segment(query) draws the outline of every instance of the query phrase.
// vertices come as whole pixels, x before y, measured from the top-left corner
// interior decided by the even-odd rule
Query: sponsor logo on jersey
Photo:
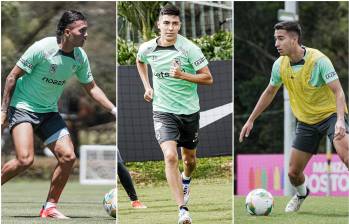
[[[22,58],[20,58],[20,61],[24,66],[30,68],[31,70],[33,66],[29,61]]]
[[[56,80],[51,78],[43,77],[42,80],[43,81],[47,83],[55,85],[62,86],[64,85],[66,81],[64,80]]]
[[[207,58],[203,57],[194,62],[194,65],[197,66],[203,63],[206,59]]]
[[[162,79],[170,76],[171,75],[167,72],[161,72],[153,74],[157,77],[157,78]]]
[[[53,75],[54,74],[56,73],[57,69],[57,64],[51,64],[50,66],[49,73]]]
[[[336,72],[332,72],[330,73],[325,75],[325,78],[328,79],[332,78],[337,76]]]

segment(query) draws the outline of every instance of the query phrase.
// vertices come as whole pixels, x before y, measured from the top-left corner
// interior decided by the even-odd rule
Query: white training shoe
[[[307,192],[305,196],[300,196],[296,193],[288,203],[285,209],[285,212],[297,212],[299,209],[301,205],[306,198],[309,194],[309,190],[310,189],[306,188]]]
[[[192,222],[192,220],[190,216],[188,211],[184,209],[181,209],[179,213],[179,215],[178,224],[191,224]]]

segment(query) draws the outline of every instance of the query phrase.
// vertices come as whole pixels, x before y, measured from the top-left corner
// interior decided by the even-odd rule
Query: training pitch
[[[166,224],[177,223],[178,219],[178,210],[169,188],[166,183],[162,183],[161,186],[135,186],[140,200],[149,208],[145,209],[133,209],[124,190],[120,183],[118,188],[119,210],[119,224],[141,224],[139,223]],[[225,224],[232,224],[232,183],[228,180],[224,179],[210,180],[209,181],[203,180],[193,180],[191,186],[191,193],[190,200],[188,204],[193,223],[204,224],[210,224],[214,223]]]
[[[49,186],[49,181],[24,181],[16,182],[11,181],[2,186],[1,205],[2,211],[1,209],[2,218],[1,223],[6,224],[24,224],[33,223],[37,224],[49,222],[47,220],[39,218],[39,214],[42,204],[46,199]],[[68,181],[57,208],[64,214],[72,218],[69,220],[50,220],[49,223],[67,223],[71,224],[84,223],[95,224],[100,223],[111,224],[115,224],[115,219],[107,215],[103,208],[102,202],[105,193],[114,187],[112,186],[91,186],[81,185],[77,182]]]
[[[275,203],[272,213],[268,216],[252,216],[247,213],[245,209],[245,197],[235,196],[234,199],[234,216],[235,224],[266,224],[264,223],[273,224],[321,224],[349,224],[349,197],[321,197],[311,196],[304,201],[301,208],[297,213],[287,214],[284,211],[286,205],[291,198],[292,197],[274,197]]]

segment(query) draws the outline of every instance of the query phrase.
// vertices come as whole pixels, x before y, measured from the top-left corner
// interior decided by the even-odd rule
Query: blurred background
[[[88,18],[88,37],[83,48],[88,56],[94,78],[97,84],[112,102],[116,103],[116,57],[115,53],[116,45],[115,37],[116,31],[115,8],[116,2],[70,2],[66,1],[52,2],[23,2],[7,1],[1,3],[1,81],[2,93],[6,77],[24,51],[36,41],[49,36],[55,36],[56,27],[60,18],[64,11],[73,9],[80,11]],[[92,223],[115,223],[115,219],[108,219],[108,215],[104,212],[101,202],[105,193],[115,184],[115,156],[116,132],[115,117],[92,101],[74,75],[65,86],[65,90],[59,102],[59,111],[66,122],[75,146],[75,153],[80,157],[80,145],[90,145],[84,148],[84,160],[77,159],[66,188],[60,200],[73,206],[65,206],[62,211],[65,215],[77,218],[76,223],[84,223],[87,219]],[[38,214],[40,207],[45,200],[51,174],[57,162],[44,147],[43,143],[37,138],[35,142],[35,155],[34,164],[26,171],[2,187],[2,219],[4,223],[10,222],[23,223],[41,223],[33,214]],[[2,142],[1,159],[2,165],[16,155],[13,147],[11,137],[6,129],[2,133]],[[109,186],[82,186],[78,183],[80,171],[84,174],[82,180],[97,178],[101,175],[108,180]],[[22,220],[18,218],[17,210],[22,210],[27,218]],[[112,148],[95,146],[96,145],[113,145]],[[28,182],[32,187],[28,189]],[[26,207],[22,209],[18,204]],[[81,171],[80,164],[84,165]]]

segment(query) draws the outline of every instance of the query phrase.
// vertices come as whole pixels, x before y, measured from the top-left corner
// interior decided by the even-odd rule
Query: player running
[[[199,98],[197,92],[197,84],[203,84],[208,85],[213,83],[207,60],[199,48],[186,38],[178,34],[181,25],[178,8],[172,5],[168,4],[161,9],[157,26],[160,31],[160,36],[145,43],[140,46],[137,57],[137,67],[145,89],[144,99],[153,104],[153,116],[156,138],[164,154],[166,178],[179,209],[179,218],[178,223],[191,224],[191,219],[189,215],[187,204],[189,199],[189,187],[192,173],[196,166],[196,147],[198,143],[199,117]],[[181,147],[181,151],[183,162],[184,172],[180,173],[178,165],[178,160],[177,147]],[[151,87],[148,76],[147,63],[151,66],[153,74],[153,88]]]
[[[85,16],[80,12],[72,10],[63,13],[57,27],[56,37],[48,37],[34,43],[21,57],[7,77],[4,89],[1,110],[1,126],[3,127],[7,116],[16,152],[16,158],[4,164],[1,175],[1,183],[3,184],[25,170],[34,162],[34,134],[38,135],[50,149],[58,160],[58,164],[53,172],[50,186],[46,202],[40,212],[40,217],[47,218],[67,219],[67,217],[57,210],[56,206],[67,181],[76,157],[74,153],[74,148],[66,125],[58,111],[57,103],[60,96],[68,79],[75,75],[86,91],[94,100],[111,113],[116,114],[116,108],[107,98],[101,89],[96,85],[91,72],[88,58],[82,47],[87,37],[87,31],[88,25]]]
[[[306,186],[303,172],[312,155],[317,153],[319,144],[322,137],[327,134],[342,161],[348,167],[349,136],[347,112],[348,113],[345,101],[345,96],[340,83],[336,72],[330,60],[323,53],[316,49],[306,47],[301,44],[301,26],[296,22],[280,22],[274,26],[275,30],[275,46],[281,56],[274,63],[269,84],[259,99],[251,115],[241,130],[239,141],[242,142],[244,137],[248,137],[253,127],[253,124],[256,119],[267,107],[272,101],[282,83],[287,88],[290,98],[290,102],[293,113],[297,119],[296,136],[293,142],[291,155],[289,163],[289,171],[288,176],[297,193],[290,201],[285,208],[285,212],[294,212],[298,211],[305,198],[309,195],[309,190]]]

